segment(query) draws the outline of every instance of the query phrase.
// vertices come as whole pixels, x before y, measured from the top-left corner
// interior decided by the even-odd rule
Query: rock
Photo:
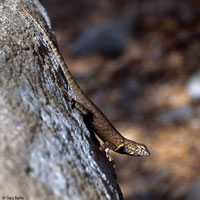
[[[75,41],[73,46],[74,46],[72,51],[74,55],[81,56],[96,53],[102,54],[109,57],[118,56],[120,55],[126,46],[128,41],[131,27],[132,23],[132,20],[128,18],[113,18],[85,30]]]
[[[185,199],[188,200],[196,200],[200,199],[200,177],[196,177],[198,178],[192,183],[190,188],[189,188],[187,192],[186,197]]]
[[[185,122],[191,119],[194,115],[194,111],[192,107],[188,106],[181,106],[179,107],[178,107],[174,109],[168,111],[164,113],[159,116],[159,120],[164,124],[168,124],[174,122],[184,123]]]
[[[75,200],[79,199],[86,200],[123,199],[121,192],[116,180],[113,165],[106,158],[104,154],[99,153],[98,149],[99,145],[93,134],[90,134],[84,123],[81,115],[72,107],[71,103],[67,101],[66,96],[63,92],[64,88],[66,93],[73,93],[60,70],[59,65],[46,39],[32,19],[18,6],[21,1],[11,0],[5,0],[0,2],[0,110],[0,197],[7,199],[31,199],[54,200],[58,199],[67,200]],[[45,29],[52,36],[52,31],[48,22],[46,13],[43,7],[36,1],[23,0],[23,5]]]
[[[197,71],[197,72],[193,74],[186,84],[186,90],[188,94],[191,98],[191,99],[195,101],[199,101],[200,99],[200,71]]]

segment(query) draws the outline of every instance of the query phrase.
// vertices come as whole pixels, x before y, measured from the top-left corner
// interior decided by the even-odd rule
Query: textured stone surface
[[[32,20],[25,15],[19,6],[19,1],[13,0],[0,1],[0,109],[0,190],[0,196],[21,196],[27,199],[79,199],[83,200],[98,199],[122,199],[122,195],[116,180],[112,164],[108,162],[104,155],[98,152],[98,143],[93,134],[88,132],[80,114],[76,110],[71,108],[71,104],[66,99],[61,87],[67,92],[73,93],[68,86],[61,72],[56,59],[46,40]],[[23,3],[29,11],[47,31],[52,39],[53,37],[48,17],[43,7],[36,1],[23,1]]]

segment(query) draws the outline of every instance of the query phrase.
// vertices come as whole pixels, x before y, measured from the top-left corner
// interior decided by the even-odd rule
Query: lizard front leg
[[[113,161],[113,158],[110,156],[109,151],[110,150],[116,151],[115,150],[117,149],[116,145],[113,144],[107,141],[103,144],[102,144],[100,148],[99,147],[100,151],[104,152],[102,151],[105,151],[106,155],[106,157],[107,157],[109,161]]]

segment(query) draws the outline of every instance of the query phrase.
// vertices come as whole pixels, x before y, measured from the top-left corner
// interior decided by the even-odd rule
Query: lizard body
[[[36,20],[25,8],[21,3],[20,6],[23,11],[34,23],[39,29],[46,39],[55,56],[58,63],[73,92],[74,92],[76,98],[74,101],[76,105],[77,102],[77,107],[84,115],[84,111],[89,112],[92,116],[92,123],[91,127],[92,127],[94,131],[98,136],[104,143],[100,148],[101,151],[106,151],[107,156],[110,158],[108,152],[110,149],[116,152],[133,156],[146,156],[150,155],[150,153],[145,145],[127,139],[120,134],[106,117],[97,107],[85,94],[76,82],[64,61],[64,60],[60,55],[57,49],[49,37],[44,29]]]

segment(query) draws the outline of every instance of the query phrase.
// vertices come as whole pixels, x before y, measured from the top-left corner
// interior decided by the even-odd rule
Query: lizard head
[[[120,147],[119,148],[117,151],[118,153],[127,154],[131,156],[149,156],[150,154],[150,153],[147,147],[143,144],[137,143],[131,140],[125,139],[124,144]]]

